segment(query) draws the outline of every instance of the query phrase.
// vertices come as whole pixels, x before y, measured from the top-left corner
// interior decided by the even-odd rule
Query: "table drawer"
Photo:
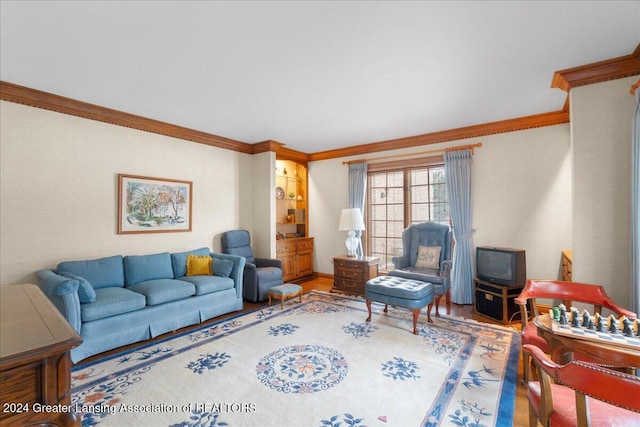
[[[339,278],[335,277],[334,280],[334,287],[339,290],[351,293],[359,294],[364,296],[364,283],[357,281],[353,281]]]
[[[342,279],[362,281],[366,279],[364,270],[349,269],[338,267],[335,269],[334,276]]]
[[[335,263],[335,268],[341,270],[345,269],[354,270],[358,270],[364,272],[366,265],[361,262],[356,261],[336,260]]]

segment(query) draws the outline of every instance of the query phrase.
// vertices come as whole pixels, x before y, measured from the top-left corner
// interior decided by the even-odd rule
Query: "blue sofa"
[[[145,340],[243,308],[242,288],[245,259],[239,256],[215,253],[211,253],[207,247],[178,253],[161,253],[137,256],[114,256],[93,260],[60,262],[55,270],[49,269],[37,271],[40,287],[71,325],[83,337],[83,343],[71,351],[71,358],[74,363],[93,355],[125,345]],[[212,274],[197,275],[187,274],[187,255],[211,257]]]

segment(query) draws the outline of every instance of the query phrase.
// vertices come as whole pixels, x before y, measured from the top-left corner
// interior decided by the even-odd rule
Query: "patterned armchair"
[[[452,238],[450,226],[431,222],[417,224],[411,225],[402,232],[403,252],[402,256],[391,258],[395,268],[387,273],[388,275],[432,283],[434,287],[436,316],[439,316],[439,302],[442,296],[446,296],[447,314],[450,314],[450,281]]]

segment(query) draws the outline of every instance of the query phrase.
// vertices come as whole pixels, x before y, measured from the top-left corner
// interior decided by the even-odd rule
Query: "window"
[[[428,221],[449,224],[449,208],[445,183],[444,163],[441,157],[400,162],[369,165],[368,171],[367,238],[367,255],[380,258],[379,270],[386,271],[393,268],[392,257],[402,255],[402,231],[411,224]]]

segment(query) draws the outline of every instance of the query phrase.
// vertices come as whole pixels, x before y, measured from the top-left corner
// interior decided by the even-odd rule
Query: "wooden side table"
[[[378,268],[379,258],[375,257],[349,257],[345,255],[332,257],[334,264],[334,283],[331,292],[339,292],[356,295],[364,296],[365,292],[365,283],[369,280],[378,276]]]
[[[0,323],[1,327],[0,348],[0,425],[36,425],[79,426],[81,421],[71,405],[71,367],[70,350],[82,343],[82,339],[63,317],[37,286],[29,284],[3,287],[0,291]]]

